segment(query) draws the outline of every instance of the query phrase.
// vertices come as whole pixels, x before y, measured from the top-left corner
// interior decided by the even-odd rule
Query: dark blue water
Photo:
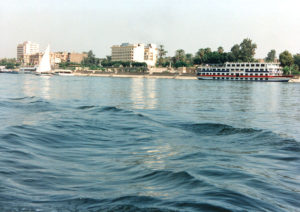
[[[300,84],[284,83],[227,82],[211,81],[156,79],[71,77],[40,77],[32,75],[18,75],[0,74],[0,211],[193,211],[300,211]]]

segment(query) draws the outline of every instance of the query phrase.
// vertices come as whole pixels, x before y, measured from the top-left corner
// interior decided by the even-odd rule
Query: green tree
[[[298,70],[300,70],[300,54],[297,54],[293,56],[294,62],[294,64],[298,66]]]
[[[284,66],[289,66],[293,65],[294,61],[292,54],[286,50],[279,55],[279,60],[281,64],[281,66],[286,67]]]
[[[224,49],[221,45],[219,48],[218,46],[218,53],[222,54],[223,52],[224,54]]]
[[[164,46],[163,45],[159,45],[158,54],[159,55],[158,64],[160,66],[162,66],[164,62],[164,57],[166,56],[167,52],[164,48]]]
[[[178,62],[185,62],[186,57],[185,52],[183,49],[178,49],[180,50],[176,50],[175,55],[175,63]]]
[[[195,58],[196,57],[202,58],[205,54],[205,49],[201,48],[196,52]]]
[[[276,58],[276,52],[274,49],[272,50],[268,53],[266,59],[265,57],[266,62],[274,62]]]
[[[244,39],[240,45],[240,59],[244,62],[250,62],[254,61],[255,49],[256,51],[257,45],[254,43],[252,43],[252,40],[247,38],[245,39]]]
[[[232,54],[233,59],[235,62],[239,61],[240,55],[240,46],[237,44],[235,44],[231,49],[231,56]]]
[[[84,58],[82,62],[82,65],[88,67],[90,67],[92,69],[98,69],[99,67],[99,65],[100,59],[95,57],[94,53],[93,53],[91,49],[87,54],[88,54],[87,57]]]
[[[193,55],[189,53],[188,53],[185,55],[187,66],[193,66]]]

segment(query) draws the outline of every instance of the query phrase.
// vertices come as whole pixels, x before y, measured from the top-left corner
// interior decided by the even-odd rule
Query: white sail
[[[39,65],[37,69],[37,72],[41,73],[45,72],[49,72],[51,71],[50,58],[50,46],[48,45],[43,56]]]

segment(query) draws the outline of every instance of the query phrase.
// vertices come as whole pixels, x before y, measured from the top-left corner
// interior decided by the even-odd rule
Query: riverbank
[[[300,76],[294,76],[294,78],[290,80],[289,81],[289,82],[293,82],[300,83]]]
[[[139,78],[160,79],[182,79],[195,80],[197,79],[196,75],[188,74],[184,75],[172,74],[173,73],[165,74],[149,74],[125,73],[88,73],[74,72],[73,75],[76,76],[83,76],[102,77],[108,77],[127,78]]]

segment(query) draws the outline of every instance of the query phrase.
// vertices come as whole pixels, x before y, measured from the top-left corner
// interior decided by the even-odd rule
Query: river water
[[[0,211],[196,211],[300,211],[300,84],[261,82],[210,81],[162,79],[80,77],[43,77],[31,75],[0,74]]]

